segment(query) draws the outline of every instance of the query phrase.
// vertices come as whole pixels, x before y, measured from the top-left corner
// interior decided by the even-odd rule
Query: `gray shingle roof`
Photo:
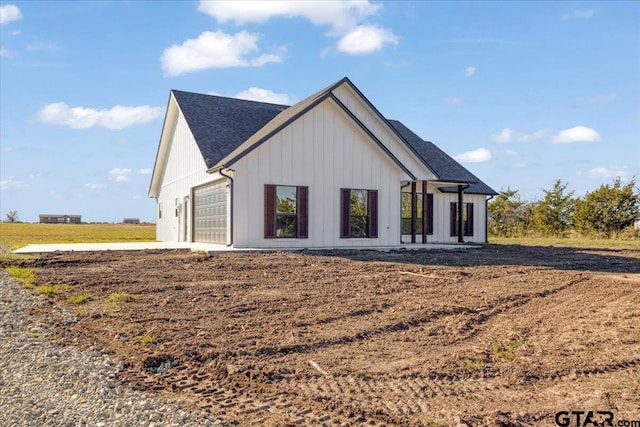
[[[174,96],[195,139],[208,168],[213,168],[225,160],[231,160],[250,146],[289,119],[295,118],[297,113],[305,111],[304,107],[340,83],[343,79],[309,97],[292,107],[281,105],[172,90]],[[399,121],[389,120],[388,122],[432,171],[443,181],[466,183],[474,183],[464,192],[475,194],[498,194],[431,142],[423,140]],[[444,187],[439,190],[446,192],[457,192],[457,187]]]
[[[399,121],[395,120],[387,120],[414,150],[421,157],[423,162],[443,181],[459,182],[464,183],[472,183],[469,188],[464,191],[467,193],[492,195],[497,193],[459,163],[431,142],[425,141]],[[446,192],[457,192],[457,187],[443,187],[439,190]]]
[[[227,155],[257,132],[277,115],[289,106],[272,104],[224,97],[171,90],[185,118],[206,163],[207,167],[211,168]]]

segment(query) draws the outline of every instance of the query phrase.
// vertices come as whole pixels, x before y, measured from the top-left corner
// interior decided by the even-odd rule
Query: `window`
[[[367,190],[341,189],[341,238],[378,238],[378,194],[377,190]]]
[[[308,187],[297,186],[265,185],[265,221],[264,238],[308,238]]]
[[[473,218],[473,203],[464,203],[463,216],[462,220],[463,222],[463,236],[473,236],[474,231]],[[451,206],[451,236],[457,236],[458,203],[452,201]]]
[[[162,202],[159,202],[158,205],[158,219],[162,219]]]
[[[402,234],[411,234],[411,193],[403,191],[401,203],[402,215],[401,220]],[[432,235],[433,233],[433,194],[427,194],[427,203],[425,207],[427,215],[427,234]],[[421,193],[417,193],[417,215],[416,234],[422,234],[423,226],[423,197]]]

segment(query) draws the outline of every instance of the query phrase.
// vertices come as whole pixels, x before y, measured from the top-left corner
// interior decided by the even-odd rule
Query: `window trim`
[[[340,238],[373,239],[378,238],[378,190],[345,188],[340,188]],[[351,191],[367,191],[367,232],[365,236],[353,236],[351,228]]]
[[[463,231],[463,237],[474,237],[474,223],[473,219],[474,211],[474,202],[464,202]],[[458,209],[457,202],[451,202],[450,207],[450,227],[451,237],[458,236],[457,229],[457,217]]]
[[[309,212],[308,190],[308,186],[300,186],[280,184],[264,184],[264,239],[304,239],[308,238],[308,216]],[[278,214],[276,205],[277,189],[278,186],[287,187],[292,187],[296,188],[296,236],[277,236],[277,218]]]

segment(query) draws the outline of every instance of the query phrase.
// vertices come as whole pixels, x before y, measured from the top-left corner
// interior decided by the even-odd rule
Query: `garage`
[[[228,203],[227,180],[222,179],[193,188],[193,202],[194,222],[193,237],[195,242],[223,244],[227,244],[227,209]]]

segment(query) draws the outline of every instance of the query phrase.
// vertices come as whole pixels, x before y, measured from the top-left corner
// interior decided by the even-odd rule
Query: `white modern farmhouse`
[[[171,90],[149,192],[157,201],[157,239],[163,241],[186,241],[222,244],[240,248],[316,248],[397,246],[405,244],[474,242],[486,242],[487,198],[497,193],[433,144],[422,139],[398,121],[386,119],[347,77],[292,106],[287,106]]]

